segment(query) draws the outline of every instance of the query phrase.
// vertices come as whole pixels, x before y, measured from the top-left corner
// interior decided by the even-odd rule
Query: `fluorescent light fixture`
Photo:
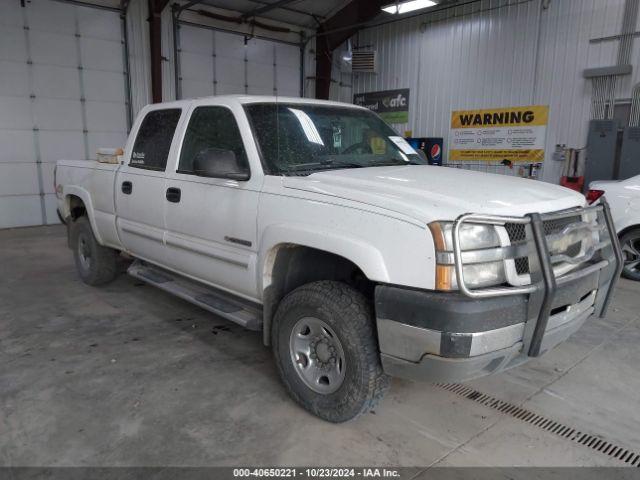
[[[437,3],[431,0],[406,0],[404,1],[399,1],[395,3],[382,7],[381,9],[386,12],[392,14],[402,14],[413,11],[430,7],[437,5]]]
[[[295,115],[299,122],[309,142],[324,146],[324,143],[315,125],[312,120],[304,111],[298,109],[290,108],[288,109]]]

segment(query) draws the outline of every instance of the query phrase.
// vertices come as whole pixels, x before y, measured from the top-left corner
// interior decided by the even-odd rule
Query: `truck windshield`
[[[380,118],[366,110],[355,108],[293,103],[258,103],[245,105],[245,110],[249,118],[255,138],[259,147],[265,172],[272,175],[308,175],[316,171],[347,168],[387,166],[429,163],[420,156]]]

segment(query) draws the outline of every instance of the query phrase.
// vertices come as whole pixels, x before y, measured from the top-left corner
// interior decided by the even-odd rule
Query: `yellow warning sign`
[[[522,163],[538,163],[544,161],[546,128],[548,121],[549,106],[534,106],[511,107],[488,109],[456,111],[452,112],[449,158],[450,161],[501,161],[505,160]]]

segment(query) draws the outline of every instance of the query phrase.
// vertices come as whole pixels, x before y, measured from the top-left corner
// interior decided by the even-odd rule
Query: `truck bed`
[[[102,163],[92,160],[61,160],[57,162],[56,175],[56,187],[61,186],[62,192],[58,192],[58,208],[63,218],[69,217],[71,206],[67,199],[67,195],[74,195],[80,198],[88,208],[93,210],[94,215],[91,219],[93,230],[99,242],[106,246],[122,249],[116,230],[116,223],[115,198],[114,191],[116,173],[120,165],[116,164]]]

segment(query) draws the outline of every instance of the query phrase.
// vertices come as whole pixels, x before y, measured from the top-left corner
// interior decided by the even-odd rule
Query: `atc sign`
[[[409,93],[409,89],[392,90],[364,93],[354,95],[354,104],[366,107],[380,115],[383,119],[389,123],[395,123],[397,124],[408,123]]]

